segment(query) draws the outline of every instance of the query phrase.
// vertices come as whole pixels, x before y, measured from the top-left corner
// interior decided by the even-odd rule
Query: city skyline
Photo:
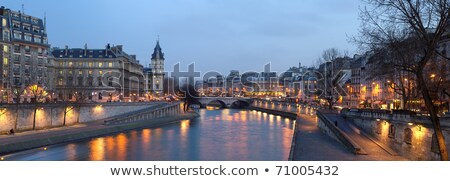
[[[124,45],[126,51],[137,55],[137,59],[145,66],[149,65],[153,47],[158,37],[161,42],[161,46],[166,54],[166,65],[169,69],[175,64],[179,62],[182,69],[192,63],[196,63],[196,69],[202,72],[214,70],[226,75],[230,70],[251,71],[261,71],[264,65],[271,62],[273,70],[280,72],[299,63],[308,66],[312,65],[325,49],[335,47],[347,51],[351,54],[356,53],[356,45],[347,42],[348,36],[355,36],[359,25],[358,16],[358,7],[360,2],[349,1],[337,2],[319,1],[285,2],[281,3],[272,1],[245,2],[229,1],[197,1],[193,2],[179,1],[175,3],[163,2],[134,1],[128,4],[118,2],[104,1],[89,2],[89,6],[83,6],[87,1],[66,2],[58,5],[51,1],[23,1],[4,1],[3,6],[16,11],[22,10],[22,3],[25,13],[34,15],[41,18],[46,16],[49,41],[52,47],[58,47],[62,48],[67,44],[69,48],[82,47],[87,44],[89,48],[103,48],[107,43]],[[318,6],[325,3],[331,6]],[[214,61],[214,65],[209,64]]]

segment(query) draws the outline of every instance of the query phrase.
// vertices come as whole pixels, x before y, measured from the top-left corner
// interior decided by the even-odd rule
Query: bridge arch
[[[251,106],[249,105],[251,104],[247,101],[241,100],[237,100],[235,101],[230,104],[230,108],[243,108]]]
[[[227,108],[227,104],[223,101],[219,99],[217,99],[215,100],[209,101],[205,106],[205,107],[208,106],[215,106],[219,105],[221,109],[222,108]]]

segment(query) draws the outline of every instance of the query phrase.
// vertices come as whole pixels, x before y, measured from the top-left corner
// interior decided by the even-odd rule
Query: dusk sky
[[[351,55],[357,52],[357,46],[347,41],[349,37],[356,35],[360,23],[358,17],[359,6],[363,6],[359,0],[126,0],[19,0],[0,0],[0,5],[16,11],[21,10],[24,3],[25,14],[43,18],[46,13],[47,21],[47,30],[50,46],[62,48],[66,45],[73,48],[82,48],[86,42],[89,48],[104,48],[107,43],[124,45],[124,50],[130,54],[135,54],[144,66],[148,66],[158,35],[160,39],[160,43],[166,58],[165,65],[165,70],[172,70],[175,63],[179,62],[182,70],[187,69],[188,64],[195,62],[196,69],[203,72],[213,70],[228,74],[229,70],[252,71],[263,71],[263,66],[271,61],[273,71],[283,71],[292,66],[297,66],[299,62],[308,66],[317,60],[323,50],[334,47],[343,50],[347,50]]]

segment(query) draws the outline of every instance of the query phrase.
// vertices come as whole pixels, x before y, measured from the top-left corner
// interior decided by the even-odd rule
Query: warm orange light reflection
[[[181,121],[180,122],[180,126],[181,136],[183,140],[187,138],[187,133],[189,128],[190,120],[183,120]]]
[[[117,144],[117,154],[118,154],[117,158],[120,160],[125,160],[126,158],[127,148],[128,139],[124,133],[122,133],[118,135],[117,136],[116,140]]]
[[[105,158],[105,145],[104,138],[97,138],[89,142],[90,155],[89,156],[90,160],[104,160]]]
[[[143,130],[142,131],[142,135],[143,143],[142,143],[144,148],[148,148],[148,146],[151,140],[151,130],[149,129],[145,129]]]
[[[72,144],[74,143],[67,145],[67,149],[68,155],[67,153],[68,157],[68,160],[76,160],[76,144]]]

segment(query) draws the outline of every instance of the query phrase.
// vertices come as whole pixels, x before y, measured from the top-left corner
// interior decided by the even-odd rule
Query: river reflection
[[[177,123],[163,126],[159,128],[151,128],[131,131],[114,135],[95,138],[89,140],[47,147],[47,149],[35,149],[4,156],[6,160],[170,160],[174,161],[183,160],[236,160],[269,160],[280,161],[288,159],[293,131],[293,120],[255,111],[229,109],[215,110],[203,110],[199,112],[200,118],[189,120],[183,120]]]

